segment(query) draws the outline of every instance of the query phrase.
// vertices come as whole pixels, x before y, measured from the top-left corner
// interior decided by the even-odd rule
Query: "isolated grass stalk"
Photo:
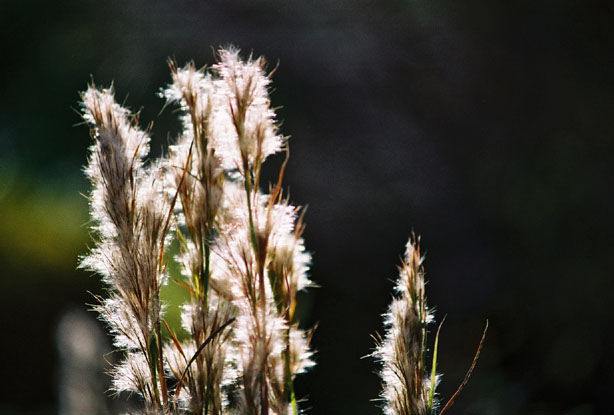
[[[461,391],[467,383],[480,355],[488,326],[487,322],[473,361],[462,383],[440,411],[435,391],[440,378],[437,372],[437,362],[439,335],[443,320],[438,327],[435,338],[430,373],[426,366],[428,325],[433,322],[433,317],[426,304],[424,270],[422,264],[424,258],[420,254],[420,239],[413,236],[406,245],[406,251],[399,270],[399,277],[395,286],[396,295],[384,317],[386,332],[384,338],[378,340],[376,350],[372,355],[382,364],[379,374],[382,380],[381,399],[384,403],[383,408],[385,415],[443,415],[450,408]]]
[[[399,276],[395,288],[397,293],[385,315],[386,334],[379,344],[374,354],[382,365],[380,375],[383,384],[382,399],[384,403],[384,413],[391,415],[429,415],[434,413],[434,390],[438,379],[434,372],[430,376],[426,367],[427,339],[427,326],[433,319],[427,307],[424,287],[425,283],[419,241],[414,238],[407,241],[405,257],[399,269]]]

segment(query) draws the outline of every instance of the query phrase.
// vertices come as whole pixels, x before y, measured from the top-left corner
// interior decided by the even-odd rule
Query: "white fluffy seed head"
[[[147,408],[160,406],[158,384],[154,380],[153,369],[147,362],[152,360],[149,344],[163,312],[159,297],[160,288],[166,278],[161,268],[167,236],[169,204],[164,195],[164,180],[162,168],[155,163],[148,167],[144,167],[144,160],[149,150],[149,136],[138,128],[136,118],[115,102],[112,89],[97,90],[92,86],[82,94],[83,117],[89,125],[94,140],[86,172],[93,185],[91,200],[91,212],[99,238],[94,249],[82,262],[81,266],[101,273],[109,288],[109,297],[96,307],[103,320],[107,322],[114,336],[115,346],[126,351],[126,360],[114,369],[114,389],[118,392],[125,391],[141,393]]]
[[[384,412],[388,415],[429,415],[429,396],[432,385],[425,365],[426,345],[426,327],[433,319],[427,308],[424,292],[424,275],[418,242],[410,239],[406,247],[405,255],[395,289],[397,293],[384,317],[385,335],[373,354],[383,364],[380,371],[383,387],[381,395],[384,405]]]
[[[216,87],[214,113],[216,121],[216,131],[215,135],[216,147],[225,168],[238,170],[243,174],[252,166],[258,166],[269,156],[281,150],[284,140],[282,136],[278,135],[275,120],[275,113],[271,107],[268,92],[269,79],[263,71],[264,59],[241,61],[238,50],[220,50],[219,55],[219,62],[213,66],[215,73],[220,77],[215,82]]]
[[[143,393],[152,382],[149,366],[144,355],[138,352],[136,353],[127,353],[126,358],[118,365],[113,370],[113,375],[112,390],[118,393],[125,391],[139,393]]]
[[[90,198],[92,217],[96,222],[98,231],[105,237],[113,237],[117,231],[126,233],[130,223],[130,201],[136,188],[134,183],[143,173],[143,159],[149,152],[149,136],[138,129],[134,120],[129,111],[116,103],[113,88],[98,90],[92,85],[82,94],[83,118],[90,126],[95,142],[90,148],[89,164],[85,170],[94,187]]]

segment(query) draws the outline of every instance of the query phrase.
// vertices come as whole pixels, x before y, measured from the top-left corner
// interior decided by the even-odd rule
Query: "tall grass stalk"
[[[420,239],[413,235],[407,243],[404,257],[399,268],[399,276],[395,285],[395,295],[387,311],[384,315],[385,336],[377,338],[377,348],[372,354],[381,365],[379,374],[382,381],[382,391],[380,397],[385,415],[443,415],[450,408],[470,377],[479,357],[488,327],[487,323],[472,363],[463,381],[457,390],[441,409],[436,392],[440,377],[437,373],[437,361],[440,330],[444,320],[440,324],[435,335],[430,371],[427,366],[428,344],[427,340],[428,326],[435,320],[427,305],[425,291],[425,274],[423,264],[424,258],[420,252]]]
[[[393,300],[385,317],[386,334],[379,344],[374,355],[382,364],[380,375],[383,385],[382,398],[384,402],[384,413],[391,415],[429,415],[434,413],[435,402],[433,398],[437,380],[437,375],[429,377],[426,365],[427,339],[427,326],[434,320],[427,307],[425,294],[424,273],[420,252],[419,239],[407,242],[405,256],[399,269],[399,276],[395,288],[397,295]]]

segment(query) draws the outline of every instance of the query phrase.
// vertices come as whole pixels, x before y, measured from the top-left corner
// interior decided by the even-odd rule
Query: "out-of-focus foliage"
[[[80,247],[87,241],[80,226],[88,219],[80,205],[79,194],[56,185],[29,185],[22,183],[14,183],[6,192],[0,203],[1,214],[0,225],[3,231],[3,256],[10,267],[29,270],[38,273],[50,269],[65,271],[72,271],[70,264],[74,262],[75,258],[80,252]],[[8,176],[0,178],[0,180],[9,180]]]

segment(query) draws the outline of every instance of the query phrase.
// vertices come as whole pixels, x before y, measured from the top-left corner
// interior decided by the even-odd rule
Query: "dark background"
[[[152,147],[156,155],[179,130],[176,114],[165,109],[156,92],[170,81],[166,58],[211,65],[216,46],[234,44],[247,53],[266,56],[276,71],[272,99],[290,141],[291,157],[285,183],[295,204],[308,204],[306,242],[314,257],[312,279],[322,286],[303,298],[304,325],[319,324],[313,340],[318,366],[296,382],[309,414],[376,414],[379,384],[373,359],[360,359],[373,350],[372,334],[382,331],[381,315],[389,303],[400,254],[412,229],[422,237],[428,281],[427,295],[439,321],[447,314],[440,340],[441,397],[446,401],[461,381],[471,361],[487,318],[491,324],[482,356],[470,382],[448,414],[610,414],[612,389],[611,312],[613,250],[612,169],[614,142],[614,6],[608,1],[329,1],[103,1],[57,1],[0,1],[0,414],[56,414],[58,362],[54,331],[61,312],[93,301],[87,291],[101,292],[97,277],[74,270],[90,239],[87,228],[87,183],[81,170],[86,161],[89,133],[73,110],[90,78],[105,86],[114,81],[118,97],[141,114],[142,123],[155,121]],[[279,158],[268,162],[272,173],[279,165]]]

